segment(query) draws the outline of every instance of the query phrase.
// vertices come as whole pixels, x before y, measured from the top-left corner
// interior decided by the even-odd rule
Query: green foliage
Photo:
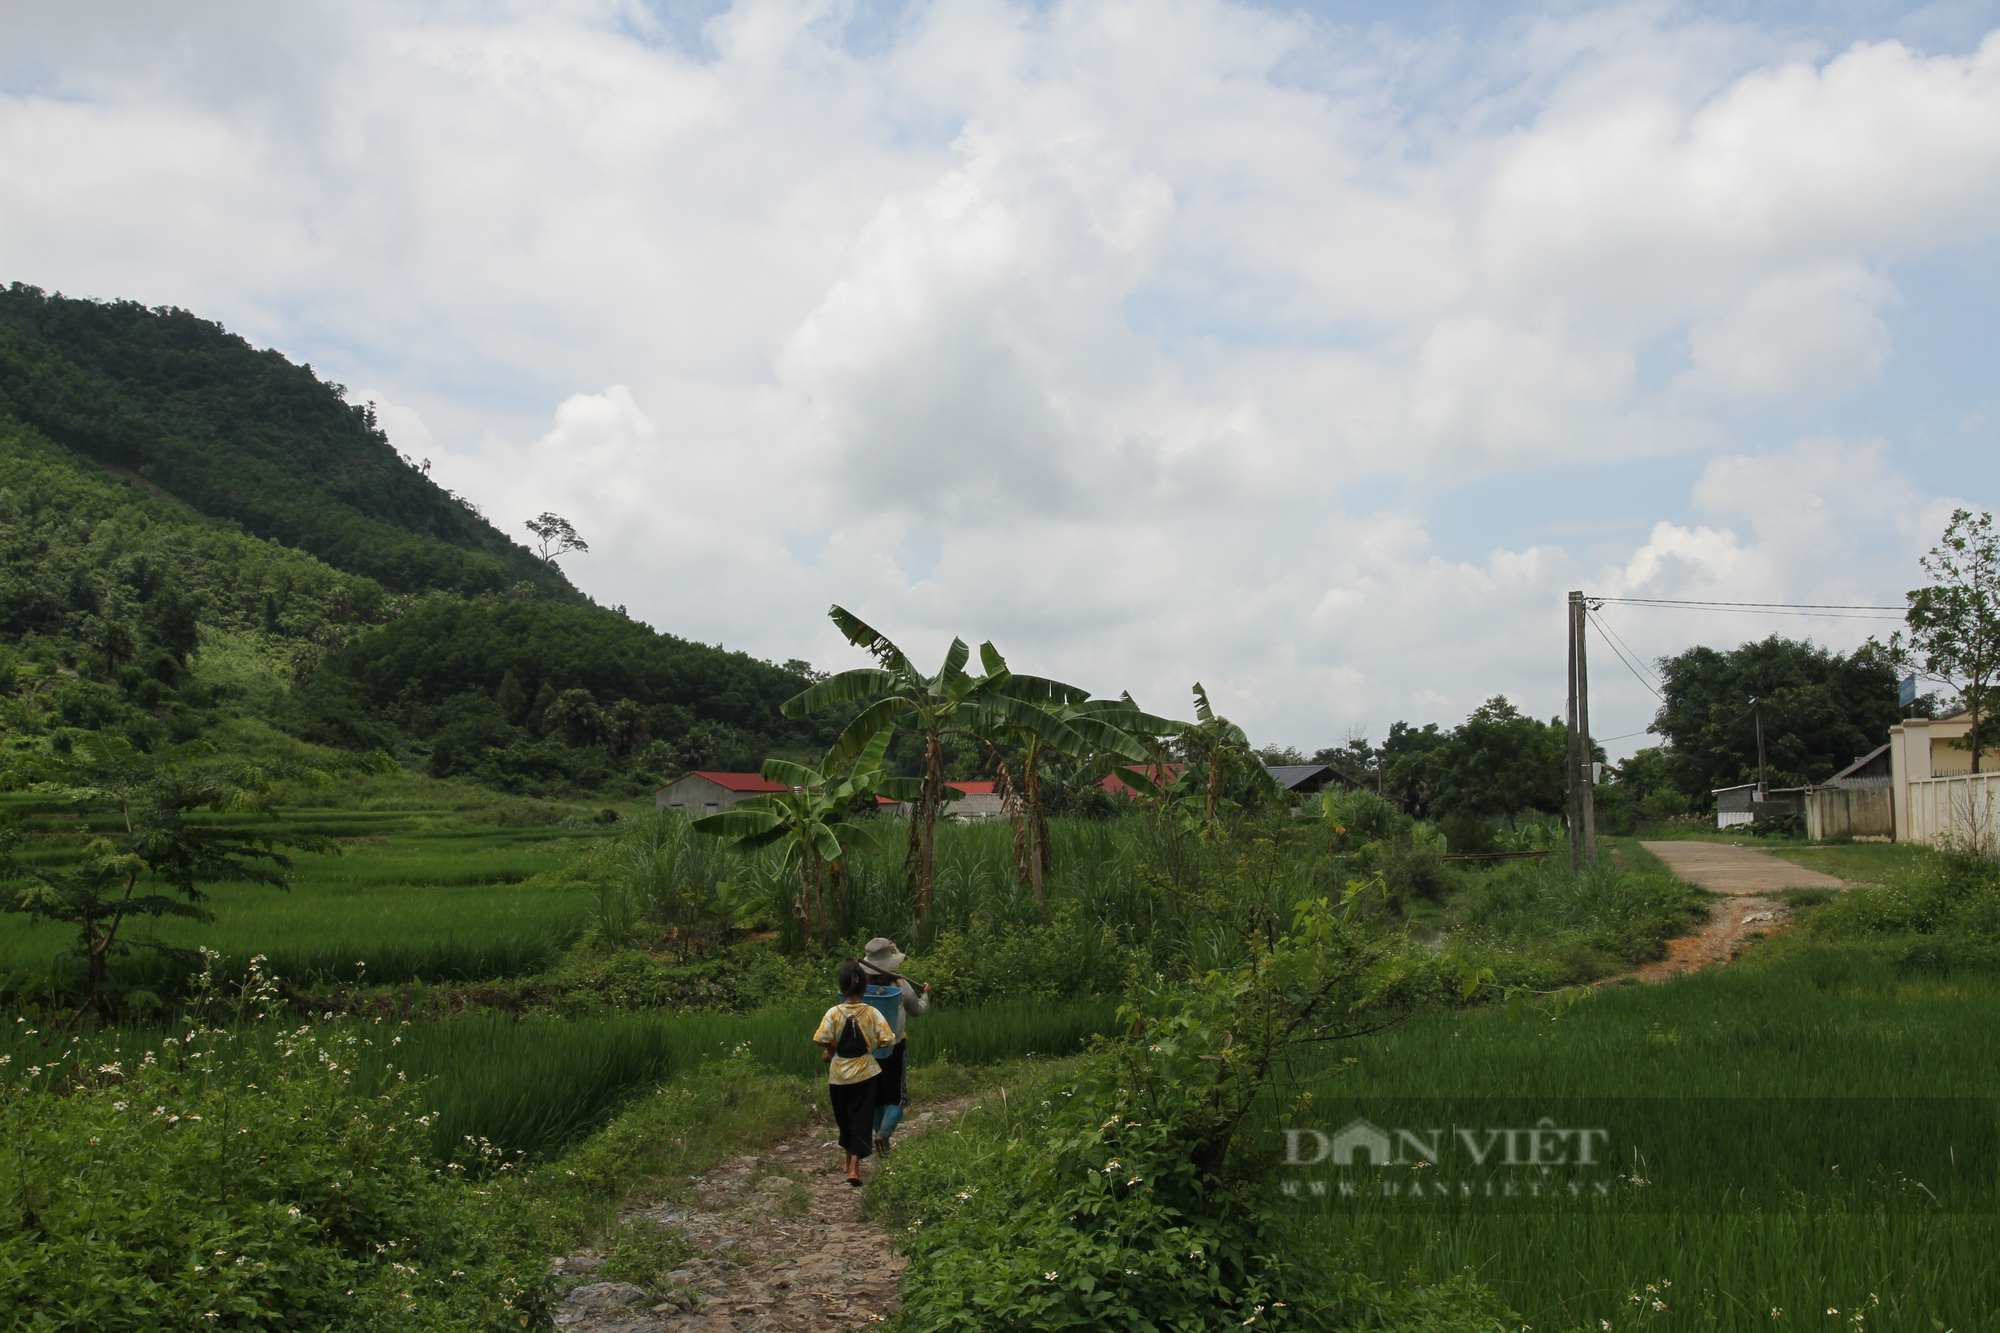
[[[640,794],[692,768],[755,769],[771,753],[818,752],[834,738],[844,714],[800,723],[781,718],[778,706],[807,682],[797,675],[747,656],[659,634],[642,624],[597,608],[537,602],[473,602],[435,598],[329,656],[286,724],[300,736],[329,743],[350,743],[345,735],[383,716],[430,745],[433,776],[464,776],[500,790],[530,792],[603,788]]]
[[[232,880],[286,887],[284,873],[292,864],[279,845],[329,852],[334,846],[324,838],[194,822],[188,816],[197,811],[240,813],[257,807],[259,774],[229,775],[193,768],[182,754],[144,755],[122,738],[86,732],[67,755],[46,757],[18,766],[13,778],[32,777],[32,791],[115,814],[124,836],[94,839],[73,867],[44,867],[12,855],[21,835],[11,828],[0,841],[0,867],[15,887],[0,898],[4,910],[71,925],[79,931],[75,951],[86,967],[90,988],[85,1000],[107,1024],[118,1015],[118,993],[111,976],[112,960],[130,953],[133,942],[119,932],[129,918],[206,920],[201,882]],[[142,876],[171,892],[138,892]]]
[[[1501,946],[1516,954],[1562,961],[1568,972],[1564,980],[1590,980],[1663,955],[1665,938],[1682,933],[1708,913],[1701,892],[1667,875],[1619,871],[1603,860],[1574,874],[1560,857],[1506,864],[1478,874],[1453,909],[1471,939]]]
[[[1844,657],[1814,644],[1775,636],[1727,652],[1698,646],[1659,663],[1665,696],[1652,729],[1668,741],[1665,759],[1673,788],[1706,809],[1711,790],[1757,781],[1757,747],[1750,698],[1761,699],[1770,786],[1785,787],[1818,782],[1880,745],[1898,719],[1895,667],[1886,652],[1867,644]]]
[[[491,527],[468,502],[431,482],[427,470],[399,456],[377,426],[372,406],[349,406],[342,389],[185,311],[67,299],[16,283],[0,295],[0,410],[70,448],[124,470],[212,517],[236,520],[252,533],[310,552],[327,563],[396,591],[500,592],[524,581],[548,597],[578,598],[561,573]]]
[[[965,933],[945,930],[922,954],[919,966],[924,980],[932,985],[940,1002],[977,1005],[1012,999],[1060,1000],[1072,997],[1118,995],[1134,968],[1146,962],[1144,953],[1124,946],[1109,925],[1085,922],[1074,901],[1059,904],[1046,924],[988,927]]]
[[[1434,802],[1439,812],[1503,817],[1512,825],[1518,815],[1527,810],[1560,810],[1566,798],[1565,756],[1566,730],[1559,718],[1544,725],[1520,713],[1503,695],[1484,702],[1440,745],[1428,754],[1427,782],[1435,793]]]
[[[878,795],[907,800],[919,800],[923,788],[920,780],[886,778],[882,766],[891,736],[886,729],[877,732],[850,755],[837,745],[817,768],[773,758],[764,762],[762,774],[767,781],[788,784],[788,791],[759,794],[739,801],[735,809],[694,821],[692,831],[710,836],[735,838],[738,852],[770,851],[776,854],[778,874],[800,885],[791,911],[810,940],[824,941],[832,924],[837,927],[840,903],[828,903],[829,894],[845,899],[845,860],[854,849],[881,851],[871,824],[851,822],[846,815],[856,803],[871,804]]]
[[[10,730],[116,723],[145,730],[138,709],[117,705],[121,695],[144,707],[155,707],[181,683],[201,625],[255,646],[285,682],[309,675],[326,642],[337,642],[388,607],[379,584],[337,571],[297,551],[200,517],[65,453],[29,429],[0,418],[0,630],[18,637],[42,669],[21,703],[8,705]],[[114,683],[109,713],[98,719],[79,718],[46,688],[86,689],[84,682],[59,685],[51,668],[74,665]],[[24,683],[18,666],[9,693]]]
[[[1309,1093],[1333,1130],[1369,1099],[1630,1098],[1700,1128],[1709,1098],[1779,1109],[1784,1098],[1828,1099],[1829,1110],[1967,1096],[1988,1105],[2000,1052],[2000,978],[1955,972],[1949,980],[1898,970],[1899,939],[1876,954],[1791,933],[1731,963],[1664,984],[1604,988],[1558,1021],[1510,1020],[1500,1009],[1435,1011],[1296,1068],[1297,1082],[1262,1108],[1250,1133],[1280,1143],[1279,1126],[1301,1124],[1298,1095]],[[1299,1250],[1350,1256],[1362,1275],[1387,1284],[1409,1272],[1452,1273],[1473,1265],[1522,1322],[1539,1329],[1633,1328],[1631,1295],[1671,1280],[1656,1328],[1772,1329],[1804,1322],[1851,1325],[1851,1312],[1865,1311],[1864,1327],[1978,1328],[1992,1310],[1991,1255],[1999,1235],[1992,1212],[1832,1211],[1803,1203],[1792,1208],[1578,1211],[1332,1209],[1292,1214],[1290,1243]],[[1895,1121],[1897,1138],[1931,1131],[1913,1117]],[[1812,1135],[1810,1116],[1784,1122]]]
[[[1389,995],[1408,970],[1356,930],[1353,894],[1342,908],[1301,903],[1293,935],[1273,948],[1254,940],[1243,964],[1149,996],[1121,1013],[1121,1037],[1084,1062],[1075,1083],[1017,1088],[1019,1111],[982,1125],[976,1174],[966,1171],[965,1148],[924,1144],[890,1162],[874,1205],[911,1232],[901,1327],[909,1329],[1206,1329],[1223,1325],[1336,1329],[1367,1321],[1405,1328],[1491,1329],[1502,1312],[1469,1280],[1440,1291],[1395,1292],[1352,1277],[1320,1255],[1294,1249],[1267,1191],[1259,1189],[1260,1154],[1231,1153],[1238,1130],[1279,1063],[1301,1049],[1365,1032],[1392,1017]]]
[[[1969,959],[2000,944],[2000,865],[1988,857],[1964,852],[1940,852],[1889,876],[1884,884],[1858,886],[1838,895],[1812,913],[1806,928],[1815,938],[1838,940],[1888,936],[1942,937],[1947,941],[1963,945],[1961,955]]]
[[[1909,654],[1919,659],[1927,676],[1955,689],[1970,717],[1970,733],[1958,743],[1971,752],[1971,771],[1980,773],[1989,697],[1996,675],[2000,675],[2000,535],[1995,535],[1992,514],[1955,509],[1939,545],[1922,557],[1922,568],[1935,582],[1908,594]],[[1901,656],[1900,635],[1891,642],[1890,656]]]
[[[535,1252],[501,1244],[481,1199],[445,1177],[422,1154],[430,1136],[420,1090],[404,1081],[367,1093],[347,1075],[351,1052],[306,1028],[272,1045],[200,1027],[151,1048],[111,1052],[93,1068],[72,1065],[0,1087],[15,1162],[0,1223],[0,1320],[10,1326],[146,1332],[163,1327],[362,1329],[502,1328],[545,1310],[546,1261]],[[13,1060],[39,1059],[32,1045],[18,1045]]]

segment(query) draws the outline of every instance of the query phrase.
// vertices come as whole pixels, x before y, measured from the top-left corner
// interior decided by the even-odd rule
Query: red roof
[[[957,790],[966,796],[977,795],[992,795],[995,791],[996,785],[995,781],[966,781],[950,780],[943,785]],[[877,796],[878,804],[893,805],[903,803],[885,796]]]
[[[1187,764],[1154,765],[1134,766],[1134,771],[1154,782],[1158,786],[1165,787],[1177,779],[1180,774],[1186,770]],[[1109,792],[1115,795],[1120,793],[1135,794],[1129,786],[1114,773],[1101,779],[1101,785]]]
[[[769,781],[756,773],[732,773],[701,771],[685,775],[704,778],[731,791],[750,793],[765,793],[786,792],[792,790],[788,785]]]

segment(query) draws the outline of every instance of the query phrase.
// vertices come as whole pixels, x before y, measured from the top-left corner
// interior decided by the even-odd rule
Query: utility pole
[[[1568,703],[1567,726],[1568,806],[1571,863],[1573,872],[1596,862],[1592,749],[1589,737],[1587,659],[1587,603],[1582,591],[1571,591],[1568,598]]]
[[[1750,700],[1754,717],[1758,759],[1758,780],[1756,792],[1756,800],[1761,803],[1768,800],[1767,785],[1767,770],[1765,744],[1761,721],[1761,702],[1759,698],[1754,697]]]

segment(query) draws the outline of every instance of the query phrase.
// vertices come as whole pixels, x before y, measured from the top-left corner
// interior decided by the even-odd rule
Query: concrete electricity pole
[[[1572,870],[1596,863],[1592,748],[1589,737],[1587,659],[1587,603],[1582,591],[1571,591],[1568,598],[1569,626],[1567,743],[1568,777],[1568,808]]]
[[[1750,701],[1753,710],[1758,756],[1758,780],[1755,800],[1761,803],[1768,800],[1767,787],[1767,769],[1765,744],[1761,721],[1761,700],[1754,696]]]

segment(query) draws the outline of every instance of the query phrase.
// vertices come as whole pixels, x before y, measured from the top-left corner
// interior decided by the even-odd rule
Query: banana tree
[[[815,767],[779,759],[765,760],[761,775],[768,781],[786,783],[792,790],[747,797],[732,810],[692,821],[691,829],[704,834],[736,838],[736,849],[749,851],[779,844],[788,871],[799,875],[800,889],[796,909],[807,935],[822,940],[828,933],[827,887],[830,878],[843,907],[844,863],[851,849],[882,850],[872,829],[845,820],[845,812],[855,800],[879,795],[907,801],[917,795],[917,780],[885,777],[882,764],[892,734],[885,730],[850,757],[835,748]]]
[[[1044,903],[1050,862],[1047,803],[1040,775],[1045,758],[1059,757],[1094,765],[1109,761],[1141,762],[1148,754],[1140,737],[1177,734],[1181,724],[1142,713],[1128,696],[1117,700],[1090,700],[1084,691],[1063,687],[1066,692],[1034,707],[1043,717],[1032,719],[1040,725],[1022,726],[1011,708],[1004,713],[989,704],[990,722],[979,733],[994,753],[996,768],[1004,782],[1013,785],[997,746],[1010,744],[1020,751],[1019,797],[1010,813],[1015,819],[1017,854],[1024,882],[1029,883],[1036,903]]]
[[[1213,841],[1215,834],[1215,815],[1223,783],[1231,772],[1252,767],[1264,786],[1272,781],[1253,753],[1247,736],[1239,726],[1214,712],[1204,687],[1198,682],[1193,685],[1197,722],[1180,730],[1178,737],[1179,748],[1191,764],[1204,766],[1206,770],[1203,797],[1202,835],[1205,841]]]
[[[1032,731],[1053,732],[1061,726],[1037,706],[1075,694],[1074,688],[1041,678],[1012,674],[990,643],[981,646],[981,676],[966,670],[972,652],[962,639],[954,638],[937,674],[925,675],[894,642],[837,605],[828,614],[849,641],[872,655],[878,666],[846,670],[819,682],[781,706],[785,717],[799,718],[836,704],[875,700],[851,722],[835,744],[833,753],[852,757],[893,728],[918,733],[922,750],[908,844],[908,860],[919,920],[931,914],[936,820],[945,800],[943,738],[948,731],[965,730],[978,718],[999,717]]]

